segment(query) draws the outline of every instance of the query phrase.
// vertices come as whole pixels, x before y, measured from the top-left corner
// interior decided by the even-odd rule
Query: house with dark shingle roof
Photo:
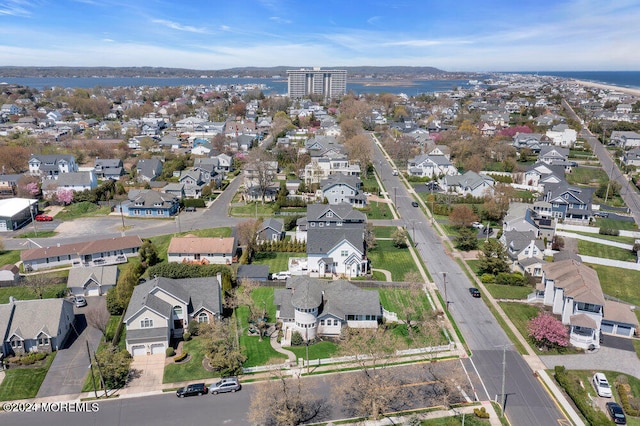
[[[257,231],[257,242],[276,241],[281,240],[284,236],[284,224],[282,220],[278,219],[271,218],[267,218],[262,222]]]
[[[78,168],[74,155],[38,155],[32,154],[28,162],[30,175],[39,176],[44,178],[55,179],[61,174],[68,173],[77,172]]]
[[[480,174],[470,170],[462,175],[446,176],[442,179],[443,189],[446,192],[453,192],[463,196],[470,195],[476,197],[482,197],[493,194],[493,188],[495,184],[495,180],[489,176]]]
[[[114,287],[117,283],[119,272],[117,265],[109,265],[105,266],[96,266],[80,268],[70,268],[67,283],[67,287],[71,294],[75,296],[98,296],[106,294],[108,290]]]
[[[169,217],[177,214],[179,207],[179,200],[175,195],[168,193],[163,193],[153,190],[130,190],[128,194],[128,200],[120,204],[119,208],[121,209],[122,213],[129,216],[154,218],[155,217]]]
[[[356,210],[349,204],[344,203],[335,205],[325,204],[311,204],[307,205],[307,216],[296,221],[296,239],[299,241],[307,241],[307,231],[314,228],[331,229],[357,228],[364,229],[364,225],[366,220],[366,216],[363,212]]]
[[[149,182],[154,181],[159,177],[162,172],[162,160],[155,158],[149,159],[140,159],[137,163],[136,168],[138,180],[143,181]]]
[[[368,261],[364,241],[364,227],[356,228],[331,228],[318,227],[307,230],[307,245],[308,267],[311,276],[332,276],[343,275],[349,277],[364,275],[368,270]]]
[[[298,332],[306,340],[311,340],[320,336],[340,336],[343,326],[355,328],[376,328],[382,317],[382,310],[378,292],[364,290],[345,280],[327,281],[306,276],[294,276],[287,279],[286,289],[276,289],[274,293],[274,303],[276,307],[276,318],[283,323],[283,345],[289,345],[293,332]]]
[[[96,157],[94,168],[94,172],[99,179],[109,179],[118,180],[124,173],[123,163],[121,159],[101,159]]]
[[[337,204],[346,203],[356,207],[362,208],[366,206],[367,202],[366,196],[360,191],[361,181],[359,177],[340,174],[332,174],[326,179],[322,180],[320,184],[321,188],[322,199],[326,199],[329,204]]]
[[[542,275],[542,271],[541,266],[544,262],[544,241],[537,238],[536,232],[532,231],[523,231],[505,231],[499,240],[506,249],[506,253],[511,263],[511,270],[517,272],[526,272],[532,276],[537,277]]]
[[[98,185],[96,177],[92,171],[85,171],[81,172],[76,172],[60,174],[56,180],[45,180],[42,185],[42,192],[45,197],[50,197],[57,193],[60,190],[68,190],[76,192],[81,192],[87,190],[91,190],[97,187]]]
[[[0,334],[2,338],[0,348],[1,355],[5,357],[11,355],[21,355],[36,351],[49,353],[61,348],[68,336],[75,319],[73,305],[69,300],[59,298],[55,299],[17,300],[10,297],[9,303],[0,305]]]
[[[174,279],[158,277],[141,284],[135,287],[124,317],[124,322],[126,329],[126,348],[133,357],[150,354],[164,354],[169,345],[172,338],[181,338],[189,323],[193,321],[200,323],[207,323],[219,319],[222,311],[221,278],[220,274],[216,277]]]

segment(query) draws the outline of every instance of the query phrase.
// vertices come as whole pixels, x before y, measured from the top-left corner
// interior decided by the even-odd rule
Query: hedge
[[[634,397],[632,392],[631,387],[627,382],[626,376],[620,375],[616,380],[616,388],[618,392],[620,401],[624,411],[627,415],[636,417],[640,415],[640,410],[636,407],[633,406],[632,401],[637,404],[637,401],[633,401]]]
[[[184,360],[188,356],[188,352],[183,352],[182,354],[174,357],[174,362],[180,362]]]
[[[218,272],[232,276],[231,270],[230,266],[217,264],[201,265],[177,263],[171,262],[173,263],[160,263],[148,268],[148,277],[154,277],[156,276],[177,279],[186,278],[211,277],[216,275]]]
[[[205,200],[201,198],[197,198],[199,199],[184,199],[183,202],[184,207],[191,207],[202,208],[206,207]]]

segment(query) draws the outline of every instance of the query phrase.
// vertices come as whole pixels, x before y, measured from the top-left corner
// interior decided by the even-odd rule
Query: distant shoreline
[[[640,89],[631,88],[606,84],[574,79],[571,79],[571,82],[584,86],[592,88],[605,89],[614,91],[618,91],[624,93],[640,97]]]

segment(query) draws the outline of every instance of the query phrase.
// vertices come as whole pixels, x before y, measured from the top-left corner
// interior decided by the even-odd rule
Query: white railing
[[[273,364],[261,366],[242,368],[243,374],[255,373],[260,372],[265,372],[277,370],[282,370],[291,368],[288,361],[282,364]]]
[[[315,359],[307,361],[302,358],[301,357],[299,363],[303,366],[315,366],[335,364],[351,362],[362,360],[368,360],[373,357],[366,355],[360,355],[358,356],[346,356],[334,358]],[[430,347],[418,348],[403,350],[397,350],[394,355],[399,357],[416,355],[429,354],[455,350],[455,343],[451,342],[450,344]]]
[[[391,311],[387,311],[387,310],[383,308],[383,316],[385,319],[385,320],[393,322],[398,322],[398,318],[397,313]]]

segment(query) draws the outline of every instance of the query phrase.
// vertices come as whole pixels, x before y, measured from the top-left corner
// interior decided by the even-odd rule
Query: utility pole
[[[398,206],[397,205],[397,187],[393,187],[394,191],[394,205]]]
[[[93,364],[91,358],[91,354],[88,341],[87,339],[86,342],[87,351],[90,363],[91,376],[94,390],[95,397],[96,399],[98,398],[96,385],[93,367]]]
[[[446,276],[446,272],[442,272],[443,276],[444,294],[446,308],[448,311],[448,303],[449,305],[447,294],[447,287]]]
[[[506,404],[505,383],[506,371],[506,345],[504,345],[503,348],[503,352],[502,373],[502,385],[501,390],[503,402],[502,400],[502,406],[501,417],[504,417],[504,413]]]
[[[107,395],[107,390],[103,375],[101,369],[100,364],[98,361],[95,350],[94,352],[94,358],[96,361],[96,363],[100,377],[101,384],[104,390],[104,394],[105,398],[109,395]]]

